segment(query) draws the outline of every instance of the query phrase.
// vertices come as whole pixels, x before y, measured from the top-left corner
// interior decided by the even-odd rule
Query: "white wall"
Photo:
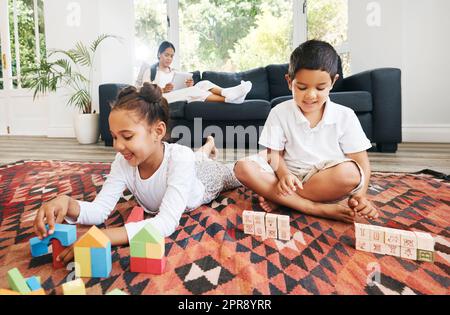
[[[79,40],[88,45],[99,35],[104,33],[119,36],[122,40],[109,39],[103,42],[99,49],[94,63],[93,94],[93,108],[98,112],[99,108],[98,99],[98,86],[103,83],[115,82],[126,83],[133,83],[134,45],[134,9],[133,0],[45,0],[44,5],[45,27],[47,50],[54,49],[71,49]],[[47,135],[51,137],[74,137],[73,122],[73,115],[78,111],[67,106],[68,92],[63,90],[48,96],[44,96],[33,103],[31,91],[10,91],[2,101],[0,112],[8,114],[8,121],[13,135]]]
[[[376,1],[362,0],[349,0],[349,43],[352,56],[352,69],[353,73],[380,67],[397,67],[402,69],[402,112],[403,142],[450,142],[450,94],[448,90],[450,71],[450,63],[448,57],[450,50],[450,43],[448,39],[450,27],[450,21],[447,16],[450,11],[450,1],[446,0],[380,0]],[[379,7],[380,13],[379,26],[369,26],[378,21],[375,16]]]

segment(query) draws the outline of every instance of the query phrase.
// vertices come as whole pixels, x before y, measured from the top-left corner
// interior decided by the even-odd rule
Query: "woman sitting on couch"
[[[194,81],[190,79],[185,82],[186,88],[175,90],[172,82],[176,71],[171,66],[175,52],[175,48],[172,43],[164,40],[159,47],[157,55],[159,62],[151,66],[145,63],[141,66],[136,83],[136,87],[141,87],[144,82],[150,82],[158,85],[163,91],[163,95],[169,103],[180,101],[185,101],[189,102],[198,101],[223,102],[240,104],[245,100],[246,95],[250,92],[253,84],[249,81],[241,81],[241,84],[230,88],[222,88],[207,80],[201,81],[194,85]]]

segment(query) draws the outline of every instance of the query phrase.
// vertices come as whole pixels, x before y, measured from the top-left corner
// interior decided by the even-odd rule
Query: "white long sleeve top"
[[[182,214],[187,209],[193,209],[201,206],[205,188],[196,175],[195,166],[195,157],[193,152],[190,148],[176,144],[164,143],[165,149],[163,161],[157,171],[148,179],[141,178],[137,167],[131,167],[121,154],[117,154],[111,166],[111,170],[100,192],[93,202],[78,201],[80,206],[80,214],[76,221],[66,217],[66,221],[71,224],[95,225],[102,224],[112,212],[127,187],[146,212],[156,214],[156,216],[143,221],[125,224],[129,241],[145,225],[150,222],[157,228],[164,237],[171,235],[177,227]]]

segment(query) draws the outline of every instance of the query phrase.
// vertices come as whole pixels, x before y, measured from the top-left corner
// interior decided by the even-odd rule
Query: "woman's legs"
[[[217,102],[240,103],[244,102],[245,98],[250,91],[252,87],[252,83],[249,81],[241,81],[241,84],[230,88],[222,88],[207,80],[205,80],[197,83],[195,86],[202,90],[212,93],[206,97],[205,101]]]

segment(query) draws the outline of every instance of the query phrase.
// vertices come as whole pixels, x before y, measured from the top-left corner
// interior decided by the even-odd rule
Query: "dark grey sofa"
[[[194,72],[194,81],[209,80],[222,87],[229,87],[239,84],[242,79],[252,81],[253,87],[243,104],[235,104],[208,102],[178,102],[170,104],[170,112],[171,120],[170,127],[172,140],[190,146],[199,147],[208,134],[215,134],[217,147],[238,148],[251,147],[256,148],[260,133],[271,108],[292,97],[285,78],[288,68],[287,64],[262,67],[239,73],[229,73],[206,71],[200,75],[199,71]],[[382,152],[395,152],[401,140],[401,69],[389,68],[381,68],[344,78],[340,70],[341,76],[330,94],[330,98],[337,103],[350,107],[355,111],[367,136],[377,146],[375,148]],[[121,84],[102,84],[99,88],[101,128],[101,135],[106,145],[112,145],[112,139],[109,131],[108,118],[110,110],[110,104],[116,100],[118,92],[127,85]]]

